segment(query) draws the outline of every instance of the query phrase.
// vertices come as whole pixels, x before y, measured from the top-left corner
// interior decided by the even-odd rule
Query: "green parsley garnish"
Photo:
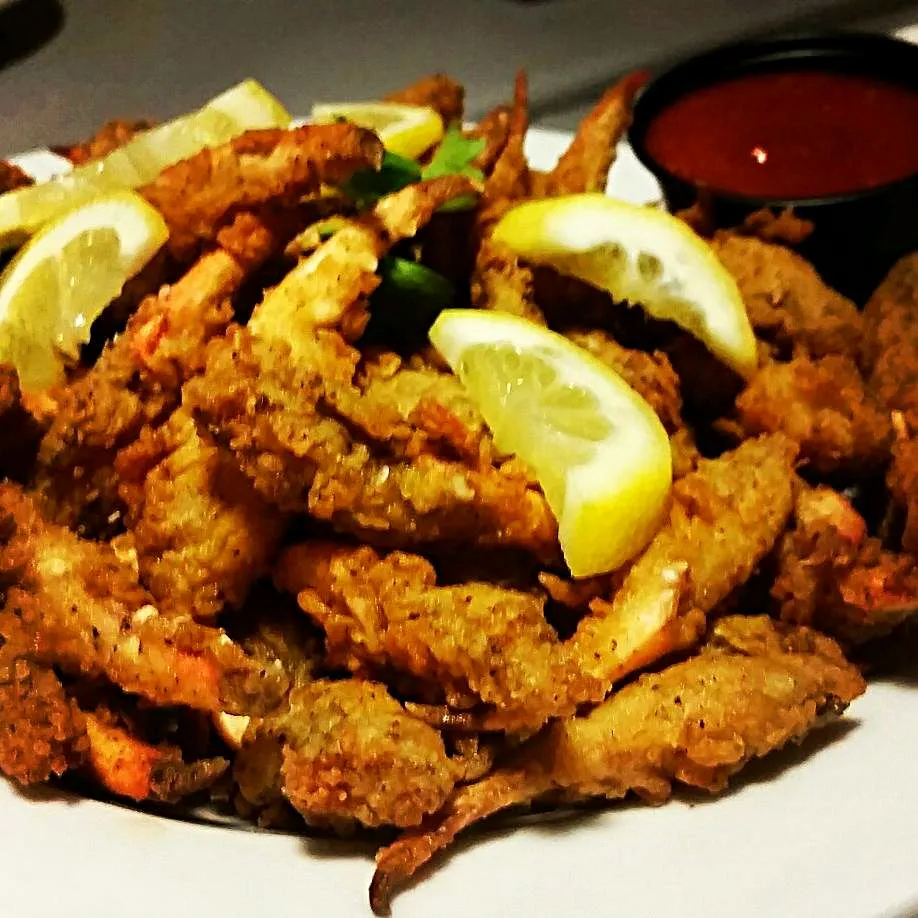
[[[419,181],[450,175],[463,175],[479,182],[484,180],[482,172],[471,164],[486,146],[483,138],[468,139],[464,136],[460,125],[453,124],[448,127],[440,144],[428,164],[422,167],[413,161],[389,152],[385,153],[380,171],[362,170],[356,173],[340,188],[346,195],[353,199],[359,209],[363,210],[373,206],[379,199]],[[466,195],[449,202],[439,210],[451,212],[474,208],[476,200],[474,196]]]

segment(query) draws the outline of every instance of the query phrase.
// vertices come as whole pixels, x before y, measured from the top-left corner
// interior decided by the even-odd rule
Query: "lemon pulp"
[[[444,310],[431,330],[430,338],[464,384],[491,429],[498,447],[521,458],[532,468],[558,521],[560,546],[573,576],[582,577],[613,570],[635,556],[653,536],[664,513],[672,480],[672,460],[667,434],[651,407],[615,373],[584,350],[552,332],[514,316],[470,310]]]
[[[142,198],[133,192],[119,192],[92,200],[44,227],[13,259],[0,276],[0,362],[10,363],[17,369],[24,390],[41,390],[61,380],[67,360],[76,360],[80,346],[88,340],[93,321],[120,292],[125,282],[145,265],[166,241],[169,232],[160,214]]]
[[[311,119],[317,123],[328,123],[342,119],[375,131],[388,151],[409,158],[417,158],[440,141],[444,134],[444,124],[438,112],[429,107],[387,102],[344,102],[321,104],[312,107]]]
[[[699,339],[717,357],[746,378],[755,370],[757,359],[755,338],[736,282],[706,243],[680,220],[656,208],[635,205],[590,192],[526,202],[509,211],[495,227],[494,238],[528,261],[553,267],[561,273],[578,278],[611,294],[617,300],[642,306],[654,318],[672,321]]]
[[[50,181],[0,195],[0,247],[14,246],[62,213],[108,191],[139,187],[152,181],[164,168],[198,153],[202,148],[223,144],[249,129],[288,126],[291,117],[279,102],[255,80],[246,80],[223,93],[198,110],[140,134],[123,146],[97,161],[88,163]]]

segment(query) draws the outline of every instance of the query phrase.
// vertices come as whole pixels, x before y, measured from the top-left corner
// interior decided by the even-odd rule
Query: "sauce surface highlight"
[[[722,191],[763,198],[815,198],[873,188],[918,172],[918,91],[874,77],[828,71],[804,70],[751,73],[693,90],[663,109],[650,124],[645,141],[648,154],[675,176]]]

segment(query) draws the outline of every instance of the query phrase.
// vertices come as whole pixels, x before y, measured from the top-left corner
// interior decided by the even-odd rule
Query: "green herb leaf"
[[[480,183],[485,179],[480,169],[472,165],[485,146],[485,138],[465,138],[460,125],[454,123],[448,127],[440,144],[430,162],[422,171],[422,179],[429,179],[447,175],[462,175]],[[438,208],[440,212],[455,212],[473,209],[476,205],[477,199],[472,195],[463,195]]]
[[[485,142],[483,138],[465,138],[459,124],[452,124],[447,129],[441,142],[429,163],[422,168],[414,161],[389,152],[385,153],[380,171],[362,170],[356,173],[339,189],[354,201],[360,211],[371,207],[383,197],[418,181],[450,175],[462,175],[479,182],[484,180],[483,172],[471,165],[484,148]],[[471,195],[465,195],[448,202],[439,209],[443,212],[463,211],[474,208],[477,199]]]
[[[421,167],[414,161],[386,151],[379,171],[360,170],[339,188],[344,194],[353,199],[358,209],[363,210],[372,206],[381,198],[420,180],[421,176]]]
[[[420,263],[396,256],[388,256],[381,259],[378,271],[381,281],[379,286],[372,296],[373,302],[394,306],[401,310],[409,310],[414,313],[426,314],[438,312],[452,301],[455,291],[451,282],[440,274]]]
[[[448,127],[441,142],[429,163],[422,169],[422,179],[429,179],[449,175],[463,175],[477,181],[483,181],[483,173],[472,165],[485,147],[485,140],[481,138],[466,138],[463,134],[460,125],[454,123]]]

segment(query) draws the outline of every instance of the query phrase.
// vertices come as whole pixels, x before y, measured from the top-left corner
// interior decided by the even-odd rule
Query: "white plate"
[[[628,805],[498,832],[474,831],[415,886],[395,896],[395,918],[615,916],[649,918],[871,918],[918,914],[918,649],[912,671],[874,684],[851,708],[843,724],[810,738],[802,749],[781,753],[748,769],[730,794],[704,802],[679,800],[657,809]],[[368,846],[237,831],[168,820],[89,800],[64,800],[44,792],[28,798],[0,780],[0,918],[368,918],[367,889],[372,872],[372,850]],[[657,186],[626,149],[612,173],[611,192],[638,202],[656,198]],[[568,141],[564,134],[533,130],[529,151],[535,166],[548,168]]]

